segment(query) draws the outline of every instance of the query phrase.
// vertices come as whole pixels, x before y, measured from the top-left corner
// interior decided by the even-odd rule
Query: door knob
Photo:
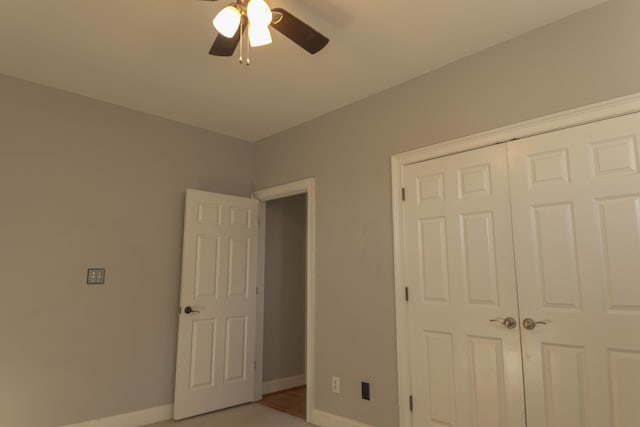
[[[510,329],[514,329],[517,325],[517,321],[512,317],[508,317],[504,319],[500,318],[491,319],[490,322],[498,322],[502,324],[507,328]]]
[[[536,328],[536,325],[540,324],[541,325],[545,325],[548,323],[544,321],[536,321],[533,319],[529,318],[525,318],[522,322],[523,327],[528,330],[532,330]]]
[[[188,306],[184,308],[184,310],[186,314],[195,313],[200,313],[200,311],[192,309],[192,307]]]

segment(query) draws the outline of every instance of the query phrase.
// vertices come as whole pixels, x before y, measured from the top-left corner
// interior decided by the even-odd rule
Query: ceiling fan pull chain
[[[242,64],[243,60],[243,19],[240,20],[240,25],[239,29],[240,33],[240,50],[239,63]]]

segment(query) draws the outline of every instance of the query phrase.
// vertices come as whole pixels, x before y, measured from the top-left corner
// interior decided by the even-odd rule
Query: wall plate
[[[368,382],[361,382],[361,396],[363,400],[370,400],[370,383]]]
[[[105,283],[105,268],[89,268],[87,274],[87,285],[101,285]]]

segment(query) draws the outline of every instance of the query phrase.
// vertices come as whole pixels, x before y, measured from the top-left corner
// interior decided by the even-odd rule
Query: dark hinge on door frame
[[[410,410],[412,413],[413,409],[413,397],[411,394],[409,397],[409,402]]]
[[[408,303],[409,299],[409,288],[407,287],[405,287],[405,299]]]
[[[405,189],[403,186],[402,191],[402,201],[405,201]]]

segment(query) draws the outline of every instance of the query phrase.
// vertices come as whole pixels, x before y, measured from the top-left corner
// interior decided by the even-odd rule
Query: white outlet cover
[[[332,379],[332,391],[335,393],[339,393],[341,392],[340,388],[340,377],[333,376]]]

